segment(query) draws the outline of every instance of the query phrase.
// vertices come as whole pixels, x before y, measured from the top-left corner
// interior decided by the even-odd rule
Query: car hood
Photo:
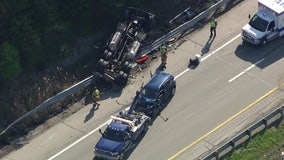
[[[244,31],[249,34],[254,38],[259,39],[266,33],[259,31],[256,29],[252,27],[248,24],[247,24],[241,29]]]
[[[101,137],[97,144],[96,143],[96,148],[99,149],[108,151],[113,152],[120,152],[122,149],[125,143],[124,142],[120,142],[107,139],[106,139],[102,137]]]

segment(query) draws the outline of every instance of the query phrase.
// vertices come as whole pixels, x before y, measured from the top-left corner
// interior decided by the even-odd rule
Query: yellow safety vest
[[[161,53],[166,53],[167,47],[163,45],[159,47],[161,48],[160,49]]]
[[[100,97],[100,92],[97,88],[94,93],[95,98],[99,99]]]
[[[210,22],[211,27],[216,27],[217,25],[217,23],[215,19],[212,19]]]

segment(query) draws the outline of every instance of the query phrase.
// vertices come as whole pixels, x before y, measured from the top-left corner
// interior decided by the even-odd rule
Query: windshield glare
[[[123,141],[126,134],[127,133],[122,131],[116,130],[114,130],[110,128],[107,128],[103,134],[103,137],[110,140],[117,141]]]
[[[269,22],[268,22],[260,17],[256,15],[254,15],[250,21],[249,23],[250,25],[251,26],[256,29],[262,32],[264,32],[266,29]]]
[[[143,97],[151,99],[155,99],[156,97],[156,92],[153,90],[145,88],[143,88],[141,92],[141,94]]]

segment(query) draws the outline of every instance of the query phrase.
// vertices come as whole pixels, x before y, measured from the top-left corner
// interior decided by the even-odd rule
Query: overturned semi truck
[[[130,7],[126,11],[127,19],[123,22],[119,22],[116,29],[115,33],[113,34],[105,47],[100,59],[95,67],[96,71],[99,72],[106,81],[113,83],[117,85],[123,85],[127,84],[128,78],[132,69],[135,65],[135,58],[140,49],[142,45],[142,42],[145,38],[152,25],[155,15],[151,13],[135,8]]]

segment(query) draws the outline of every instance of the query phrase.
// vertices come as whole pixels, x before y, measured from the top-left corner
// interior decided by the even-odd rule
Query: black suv
[[[176,84],[175,80],[173,76],[167,73],[161,71],[154,74],[150,80],[143,86],[142,86],[140,91],[137,91],[136,96],[134,99],[135,111],[138,112],[143,112],[146,114],[151,116],[159,114],[163,108],[166,104],[167,100],[173,96],[174,96],[176,89]]]

